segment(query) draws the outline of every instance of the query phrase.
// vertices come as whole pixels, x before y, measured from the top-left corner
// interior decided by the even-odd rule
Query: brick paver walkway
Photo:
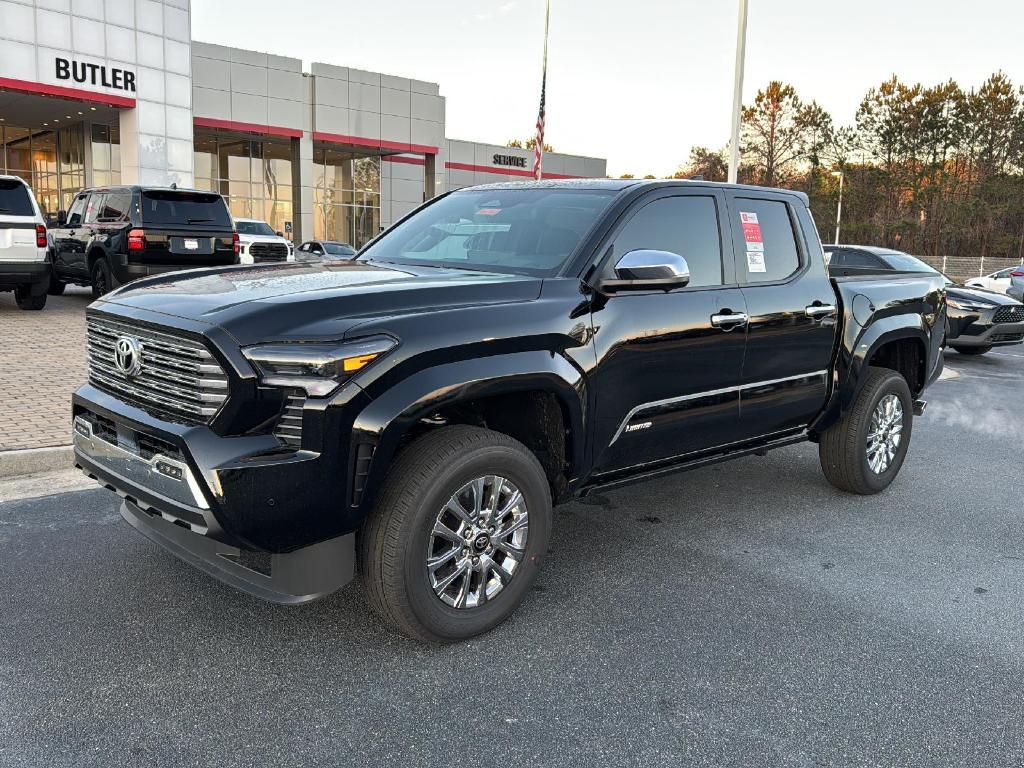
[[[13,293],[0,293],[0,451],[70,444],[70,396],[87,379],[85,309],[92,299],[88,289],[70,286],[63,297],[50,296],[43,311],[21,311],[15,304]]]

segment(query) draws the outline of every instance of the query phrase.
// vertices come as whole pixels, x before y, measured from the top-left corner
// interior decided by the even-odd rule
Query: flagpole
[[[742,105],[742,93],[744,72],[748,0],[739,0],[739,7],[737,31],[736,56],[734,75],[734,87],[731,132],[731,152],[728,173],[728,182],[733,184],[737,183],[740,148],[739,144],[741,123]]]
[[[544,150],[543,145],[544,141],[546,88],[546,75],[548,55],[549,22],[550,12],[550,0],[546,0],[545,25],[543,52],[542,83],[540,106],[537,124],[537,144],[535,148],[534,177],[538,181],[542,179],[542,166]]]

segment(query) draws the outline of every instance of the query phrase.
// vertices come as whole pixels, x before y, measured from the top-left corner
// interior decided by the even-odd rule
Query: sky
[[[687,159],[691,146],[723,147],[729,141],[738,0],[551,0],[546,139],[559,152],[608,158],[608,174],[669,175]],[[446,99],[448,137],[499,144],[533,135],[539,100],[545,0],[192,0],[192,39],[301,58],[306,68],[316,61],[438,82]],[[774,78],[791,83],[804,101],[817,100],[839,124],[850,124],[866,91],[896,73],[904,81],[933,84],[953,78],[964,88],[976,86],[999,69],[1024,86],[1024,2],[1014,0],[750,0],[743,102],[750,103],[758,89]]]

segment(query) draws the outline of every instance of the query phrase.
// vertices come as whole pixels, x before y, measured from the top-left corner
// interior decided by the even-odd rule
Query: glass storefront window
[[[0,124],[0,173],[19,175],[31,186],[44,215],[54,216],[59,209],[66,208],[75,194],[85,186],[85,138],[82,124],[72,125],[56,130],[41,128],[32,129]]]
[[[197,132],[194,139],[194,167],[197,187],[218,192],[226,198],[232,215],[237,218],[253,218],[267,221],[274,230],[284,232],[287,222],[293,222],[293,195],[292,149],[289,141],[257,141]]]
[[[380,158],[375,156],[362,156],[326,148],[314,148],[314,228],[316,238],[348,242],[359,249],[379,232],[380,212]]]

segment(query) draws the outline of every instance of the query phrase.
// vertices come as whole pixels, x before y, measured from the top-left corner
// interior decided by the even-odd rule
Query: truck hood
[[[453,310],[463,307],[530,301],[539,297],[542,281],[535,277],[419,266],[399,266],[361,261],[327,261],[287,263],[192,270],[138,280],[100,299],[94,306],[97,310],[117,313],[120,307],[182,318],[223,328],[243,346],[261,342],[295,340],[312,341],[341,339],[353,328],[370,320],[405,314]]]
[[[289,244],[289,242],[286,238],[274,235],[263,235],[239,234],[239,240],[241,244],[264,243],[280,243]]]
[[[955,299],[962,299],[966,301],[979,301],[999,306],[1015,304],[1021,303],[1015,299],[1003,293],[988,290],[983,288],[969,287],[958,285],[949,285],[946,289],[947,295]]]

